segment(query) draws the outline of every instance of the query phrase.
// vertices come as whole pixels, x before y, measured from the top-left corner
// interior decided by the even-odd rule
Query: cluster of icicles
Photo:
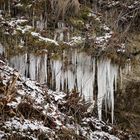
[[[111,62],[109,59],[103,60],[104,59],[98,60],[96,62],[98,62],[95,65],[95,61],[95,58],[83,52],[79,52],[76,50],[72,50],[74,51],[64,52],[61,58],[62,59],[53,59],[49,58],[47,54],[39,55],[41,56],[36,56],[32,54],[27,54],[15,56],[10,59],[10,64],[13,68],[14,67],[20,71],[20,73],[26,77],[30,77],[33,80],[37,80],[42,83],[46,83],[53,89],[57,91],[69,91],[69,92],[75,89],[83,95],[86,101],[94,102],[93,98],[94,94],[95,74],[97,75],[97,83],[98,87],[97,102],[98,114],[100,121],[102,118],[102,106],[103,102],[105,105],[105,109],[109,108],[111,111],[112,117],[112,121],[113,123],[114,101],[114,91],[116,87],[116,84],[118,68],[116,65],[111,64]],[[95,72],[95,66],[96,65],[97,68],[97,73],[96,73]]]

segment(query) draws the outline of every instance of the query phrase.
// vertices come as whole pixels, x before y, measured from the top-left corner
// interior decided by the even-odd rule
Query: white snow
[[[34,32],[31,32],[32,36],[38,37],[39,39],[46,42],[53,43],[58,46],[59,45],[57,41],[47,38],[43,37],[38,33]]]
[[[5,132],[1,131],[0,132],[0,139],[3,140],[4,140],[5,136]]]
[[[19,3],[14,6],[18,7],[22,7],[24,5],[20,3]]]
[[[100,139],[104,138],[105,137],[109,138],[107,139],[116,140],[120,140],[120,139],[116,137],[105,132],[99,131],[94,131],[92,134],[92,140],[94,140],[97,135],[97,140],[99,135]]]
[[[37,121],[35,120],[33,121],[25,119],[24,118],[23,123],[19,118],[16,117],[12,118],[8,121],[5,122],[5,126],[3,127],[7,128],[6,127],[17,130],[22,131],[20,132],[32,130],[33,131],[38,130],[46,132],[49,128],[48,128],[44,126],[42,121]]]
[[[14,19],[9,22],[7,23],[12,27],[22,24],[23,23],[25,23],[29,21],[25,19],[24,19]]]
[[[96,42],[95,40],[96,43],[101,45],[104,46],[105,46],[105,43],[107,43],[108,39],[111,38],[112,34],[111,30],[109,33],[104,33],[106,34],[102,36],[96,37]]]
[[[18,30],[22,32],[22,34],[26,34],[24,33],[32,29],[32,26],[27,25],[23,27],[21,26],[17,26],[16,30]]]
[[[20,96],[15,98],[15,99],[16,100],[6,104],[9,106],[13,106],[11,107],[16,108],[21,101],[21,97]]]
[[[82,38],[81,36],[75,36],[71,38],[69,42],[65,43],[67,44],[71,46],[72,46],[84,43],[85,39],[86,38]]]
[[[55,101],[62,100],[63,100],[63,98],[67,95],[65,94],[64,93],[59,91],[60,92],[55,92],[54,96],[55,100],[54,98]]]

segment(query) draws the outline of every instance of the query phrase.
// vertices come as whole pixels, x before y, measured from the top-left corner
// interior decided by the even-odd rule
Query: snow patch
[[[57,41],[47,38],[43,37],[38,33],[34,32],[31,32],[32,36],[39,37],[39,39],[45,41],[47,44],[47,42],[52,43],[54,43],[57,47],[59,45]]]

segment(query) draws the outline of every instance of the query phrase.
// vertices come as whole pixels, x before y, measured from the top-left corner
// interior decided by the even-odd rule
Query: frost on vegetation
[[[95,42],[100,45],[103,46],[105,46],[108,41],[108,39],[110,39],[112,35],[112,31],[108,32],[110,33],[105,33],[105,35],[97,37],[96,38]]]
[[[108,7],[110,7],[118,5],[120,2],[118,1],[112,1],[108,3]]]
[[[105,31],[110,31],[111,30],[108,26],[104,24],[102,27]]]
[[[125,53],[126,51],[126,45],[123,43],[122,43],[120,48],[116,50],[118,51],[117,52]]]
[[[8,128],[7,129],[9,128],[20,131],[20,132],[27,131],[28,133],[29,130],[36,131],[34,130],[39,130],[45,132],[49,130],[50,129],[46,127],[42,124],[44,123],[40,121],[41,122],[34,120],[36,121],[32,121],[30,120],[24,119],[22,123],[19,118],[15,117],[16,118],[11,118],[10,120],[5,122],[5,124],[4,128]]]
[[[85,39],[86,38],[82,38],[81,36],[76,36],[72,37],[70,42],[67,43],[68,45],[73,46],[78,45],[84,43]]]

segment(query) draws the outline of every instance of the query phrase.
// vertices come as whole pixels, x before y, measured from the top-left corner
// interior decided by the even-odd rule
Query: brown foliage
[[[54,13],[57,20],[58,20],[60,17],[63,21],[65,17],[67,15],[74,15],[78,14],[80,8],[80,4],[78,0],[49,0],[50,2],[51,7],[52,11],[52,13]]]

